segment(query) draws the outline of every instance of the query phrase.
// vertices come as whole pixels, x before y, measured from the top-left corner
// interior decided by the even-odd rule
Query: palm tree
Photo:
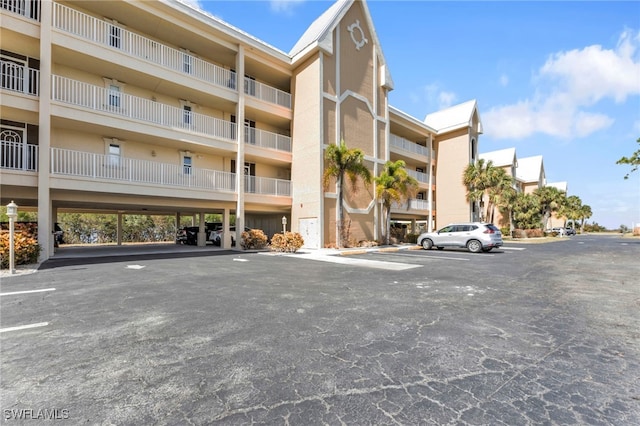
[[[640,148],[632,154],[632,155],[628,157],[624,156],[617,161],[616,164],[625,164],[633,166],[630,172],[625,175],[624,179],[628,179],[631,173],[637,171],[640,166]],[[640,138],[638,138],[636,142],[640,144]]]
[[[502,200],[508,191],[515,191],[513,187],[513,178],[509,175],[506,172],[503,168],[497,167],[488,168],[488,183],[487,194],[488,198],[486,218],[487,216],[487,222],[493,223],[494,219],[495,207],[502,203]]]
[[[558,211],[565,202],[566,196],[564,192],[555,187],[546,186],[536,189],[533,193],[538,199],[540,206],[540,212],[542,216],[542,230],[546,230],[548,221],[554,211]]]
[[[481,217],[482,213],[480,210],[480,203],[484,196],[486,190],[489,186],[490,174],[492,173],[493,165],[492,161],[487,161],[486,164],[484,159],[480,159],[475,163],[470,163],[465,169],[463,173],[463,183],[467,189],[467,201],[474,203],[476,212],[480,212]],[[483,220],[482,216],[479,220]]]
[[[345,177],[351,182],[353,192],[357,192],[357,182],[359,177],[367,184],[371,182],[372,178],[370,170],[363,164],[364,156],[362,150],[356,148],[352,149],[348,148],[342,139],[339,145],[329,145],[326,150],[325,157],[327,164],[323,174],[323,183],[325,191],[332,177],[336,179],[337,192],[337,211],[336,234],[336,244],[339,248],[343,246],[344,237],[343,210],[343,185]]]
[[[591,217],[592,215],[592,211],[590,206],[588,205],[582,205],[580,209],[579,217],[581,220],[580,229],[582,234],[584,232],[584,228],[585,220]]]
[[[540,224],[541,215],[539,198],[532,194],[519,192],[517,194],[513,208],[513,217],[516,227],[520,229],[530,229],[534,228]]]
[[[571,221],[573,230],[575,227],[575,221],[580,218],[580,211],[582,206],[582,202],[579,196],[573,195],[566,198],[566,202],[558,211],[558,215],[566,217],[565,228],[567,224],[567,221]]]
[[[390,235],[390,213],[393,202],[400,204],[406,201],[414,196],[418,189],[418,181],[408,174],[406,168],[406,163],[402,160],[398,160],[394,162],[387,161],[380,175],[375,178],[375,190],[376,198],[382,201],[385,224],[385,244],[389,245]]]

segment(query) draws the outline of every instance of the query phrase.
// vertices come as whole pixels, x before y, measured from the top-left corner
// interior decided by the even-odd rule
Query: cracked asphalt
[[[3,278],[0,293],[0,379],[2,422],[9,424],[37,424],[27,418],[54,412],[67,424],[140,425],[144,424],[411,425],[638,425],[640,420],[640,239],[583,235],[552,243],[532,245],[508,244],[504,250],[474,255],[461,250],[377,252],[350,257],[350,264],[317,261],[306,257],[222,251],[181,255],[111,257],[101,261],[47,262],[34,274]],[[415,266],[384,269],[384,262]],[[6,294],[36,289],[36,293]],[[11,329],[26,325],[37,325],[26,329]]]

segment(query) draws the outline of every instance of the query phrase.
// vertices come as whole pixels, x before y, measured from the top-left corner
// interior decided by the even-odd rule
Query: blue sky
[[[421,120],[429,113],[472,99],[477,100],[485,132],[480,139],[480,152],[515,147],[519,158],[542,155],[548,182],[567,181],[569,195],[576,195],[593,208],[590,221],[612,228],[640,224],[640,172],[633,173],[628,180],[622,179],[631,167],[614,164],[621,157],[630,155],[640,147],[636,142],[640,135],[640,1],[572,1],[566,2],[544,1],[529,2],[515,1],[373,1],[367,2],[374,26],[395,85],[389,97],[392,105]],[[310,24],[330,6],[333,2],[304,0],[236,1],[182,0],[196,5],[221,19],[287,53]]]

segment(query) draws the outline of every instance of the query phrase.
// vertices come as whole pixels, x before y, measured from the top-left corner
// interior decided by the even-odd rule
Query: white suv
[[[427,233],[423,233],[417,238],[417,243],[427,250],[435,246],[440,250],[446,247],[453,247],[466,248],[472,253],[488,252],[495,247],[499,247],[503,245],[502,235],[499,229],[494,225],[489,223],[473,222],[463,223],[450,224],[435,232]]]

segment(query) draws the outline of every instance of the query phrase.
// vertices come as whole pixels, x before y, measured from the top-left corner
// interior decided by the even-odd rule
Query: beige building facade
[[[321,248],[335,243],[337,191],[334,185],[322,186],[326,147],[344,140],[350,148],[360,148],[374,177],[388,160],[403,159],[421,187],[417,197],[392,210],[394,219],[427,229],[474,217],[461,178],[465,166],[476,159],[482,127],[475,100],[429,115],[423,122],[389,105],[388,96],[394,86],[365,1],[342,1],[335,3],[313,23],[290,52],[281,51],[216,18],[177,1],[33,1],[7,0],[1,4],[0,48],[2,67],[1,104],[1,197],[3,205],[13,200],[23,209],[37,210],[43,261],[54,254],[52,231],[59,212],[90,212],[128,214],[159,214],[193,218],[200,227],[199,244],[205,244],[205,213],[220,213],[226,230],[234,218],[238,234],[245,226],[263,229],[268,235],[282,230],[281,219],[287,218],[287,228],[302,234],[307,248]],[[374,188],[360,183],[357,191],[346,190],[344,202],[351,241],[376,240],[381,237],[380,208],[374,197]],[[223,247],[230,247],[232,237],[225,232]]]

